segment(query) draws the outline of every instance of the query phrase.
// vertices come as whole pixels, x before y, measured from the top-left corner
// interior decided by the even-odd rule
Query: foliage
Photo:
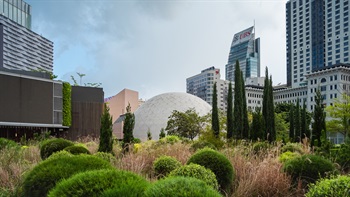
[[[179,161],[172,157],[168,156],[160,156],[154,161],[153,166],[156,176],[161,177],[166,176],[172,171],[177,168],[181,166],[181,164]]]
[[[341,166],[344,171],[350,171],[350,141],[348,138],[345,143],[340,145],[339,149],[336,151],[335,162],[336,162]]]
[[[117,160],[113,155],[114,154],[103,152],[98,152],[93,155],[104,160],[112,164],[114,164],[118,161]]]
[[[286,144],[281,148],[281,151],[282,153],[290,151],[288,152],[297,152],[301,154],[304,154],[303,148],[301,144],[299,143],[290,143],[290,142]]]
[[[116,196],[142,196],[143,192],[150,184],[143,178],[137,175],[130,172],[118,170],[110,169],[103,169],[101,170],[96,170],[83,172],[76,174],[68,179],[62,181],[57,184],[49,193],[48,197],[54,197],[59,196],[63,197],[74,196],[78,197],[79,196],[83,197],[88,196],[92,197],[103,196],[110,196],[112,193]],[[107,192],[108,189],[112,189]],[[106,193],[102,195],[105,191]]]
[[[212,187],[217,190],[218,188],[218,182],[217,182],[215,174],[209,169],[207,169],[204,167],[200,165],[191,163],[191,164],[180,167],[177,168],[170,172],[168,176],[170,177],[172,176],[176,176],[191,177],[196,178],[205,182],[207,185]]]
[[[195,141],[194,142],[191,146],[191,150],[193,151],[197,151],[197,150],[205,148],[205,147],[213,149],[216,149],[215,145],[214,145],[211,143],[207,141],[199,140]]]
[[[219,137],[220,128],[219,121],[218,109],[217,102],[217,85],[215,81],[213,89],[212,106],[212,129],[215,137]]]
[[[84,154],[80,155],[62,155],[58,157],[52,158],[42,162],[37,165],[25,176],[23,184],[23,196],[46,196],[49,190],[53,188],[58,181],[69,178],[74,174],[90,170],[101,169],[109,169],[113,168],[109,163],[99,158],[89,155]]]
[[[314,182],[318,179],[326,176],[328,174],[326,173],[331,173],[335,171],[335,168],[333,164],[328,160],[320,156],[314,155],[308,154],[310,155],[305,155],[299,156],[285,162],[283,168],[283,170],[287,173],[292,176],[293,180],[298,180],[296,179],[300,178],[308,182]]]
[[[295,142],[295,132],[294,125],[295,127],[294,118],[295,118],[294,113],[295,109],[294,111],[294,105],[292,104],[290,105],[289,118],[289,138],[291,142]]]
[[[227,120],[227,124],[226,122],[227,128],[227,139],[231,139],[233,136],[234,127],[233,122],[234,121],[233,116],[233,101],[232,88],[232,84],[233,83],[229,82],[229,86],[227,98],[227,115],[226,113]]]
[[[241,82],[242,96],[242,105],[243,103],[242,110],[242,133],[241,135],[243,139],[248,139],[249,137],[249,124],[247,108],[247,102],[245,88],[245,84],[243,74],[241,70],[240,78]]]
[[[253,144],[253,150],[255,154],[262,153],[260,152],[265,152],[270,148],[270,144],[268,142],[262,141],[261,142],[257,142]]]
[[[104,105],[104,110],[101,119],[100,137],[100,141],[98,150],[99,152],[103,152],[112,153],[113,145],[113,140],[112,135],[113,131],[112,128],[113,124],[112,122],[112,118],[109,112],[110,109],[106,103]]]
[[[264,138],[263,123],[263,118],[261,113],[261,109],[260,107],[256,107],[255,110],[256,111],[252,113],[252,123],[250,129],[251,127],[250,135],[250,139],[251,139],[255,141],[259,139],[263,139]]]
[[[303,107],[301,113],[301,130],[302,134],[301,139],[305,139],[306,138],[310,139],[310,131],[309,127],[310,123],[310,118],[307,117],[309,117],[307,112],[306,105],[306,100],[303,100]]]
[[[165,137],[166,136],[164,128],[161,128],[159,136],[159,139],[161,139]]]
[[[266,139],[270,142],[275,141],[276,139],[275,120],[274,106],[273,97],[272,78],[272,76],[271,75],[269,80],[268,69],[266,66],[265,74],[265,78],[263,94],[263,108],[262,113],[264,121],[265,135]]]
[[[333,105],[327,107],[326,111],[327,111],[329,115],[332,119],[328,121],[327,122],[327,127],[329,131],[337,132],[341,132],[345,137],[350,137],[350,96],[344,93],[341,98],[336,98],[334,101]]]
[[[166,128],[168,135],[176,135],[180,137],[183,137],[188,138],[192,140],[202,131],[203,127],[204,121],[203,117],[200,117],[198,113],[196,112],[194,108],[190,108],[184,112],[182,112],[175,110],[172,113],[169,117]]]
[[[234,136],[238,139],[242,139],[243,135],[243,126],[244,128],[243,122],[244,124],[243,117],[243,106],[244,106],[243,102],[246,102],[243,98],[242,86],[245,86],[242,83],[241,77],[242,77],[240,68],[239,63],[239,62],[237,59],[235,66],[234,77],[235,75],[234,92],[234,107],[233,111],[234,127]]]
[[[89,150],[86,148],[80,145],[72,145],[74,146],[69,146],[63,149],[64,150],[70,153],[75,155],[84,154],[91,154]]]
[[[325,121],[325,116],[323,104],[323,99],[320,91],[319,88],[318,88],[316,92],[315,99],[315,105],[313,113],[313,121],[312,127],[311,146],[315,146],[315,140],[317,140],[317,146],[321,147],[322,143],[321,139],[322,131],[324,131],[326,130]]]
[[[230,161],[222,154],[216,151],[209,148],[205,148],[198,151],[190,157],[187,163],[188,164],[193,163],[201,165],[211,170],[216,176],[218,182],[221,189],[227,193],[230,193],[231,185],[233,183],[234,179],[234,170],[232,165]]]
[[[146,190],[144,194],[145,197],[200,197],[204,196],[213,197],[222,197],[219,193],[202,181],[195,178],[187,177],[171,177],[157,181],[148,188]]]
[[[301,120],[300,105],[299,98],[297,98],[297,103],[295,108],[294,119],[294,127],[295,137],[294,141],[297,142],[301,142],[301,136],[302,138],[301,129]]]
[[[152,135],[149,129],[147,132],[147,140],[152,140]]]
[[[306,194],[305,196],[308,197],[330,197],[328,196],[345,197],[350,196],[350,176],[337,176],[339,177],[334,177],[330,179],[322,179],[318,181],[314,184],[310,184],[309,190]]]
[[[62,85],[62,100],[63,104],[62,115],[62,125],[65,126],[71,126],[72,122],[71,101],[71,93],[72,89],[71,85],[67,82],[63,82]]]
[[[288,124],[285,120],[283,116],[286,115],[283,113],[278,113],[280,114],[275,114],[275,120],[276,136],[276,140],[281,141],[279,140],[286,141],[288,138],[288,129],[289,131]]]
[[[214,145],[215,147],[215,149],[220,149],[224,146],[225,142],[222,140],[223,136],[221,136],[225,134],[221,133],[220,134],[218,139],[216,136],[210,131],[212,130],[209,130],[202,132],[199,138],[199,141],[201,141],[209,143]]]
[[[138,138],[133,138],[132,143],[141,143],[141,140]]]
[[[129,149],[129,144],[132,143],[134,137],[133,136],[133,131],[135,123],[135,116],[132,112],[131,114],[131,109],[130,102],[126,108],[127,114],[126,112],[124,121],[123,130],[123,135],[124,133],[123,140],[123,147],[127,152]]]
[[[60,151],[69,146],[75,145],[74,144],[74,143],[68,140],[67,140],[60,138],[56,138],[52,139],[49,139],[42,142],[40,146],[40,155],[43,160],[47,158],[52,154],[55,152],[56,152]]]
[[[180,138],[178,136],[174,135],[167,135],[167,136],[159,140],[158,143],[163,144],[173,144],[179,142],[180,142]]]
[[[301,153],[296,152],[286,151],[287,152],[283,152],[279,157],[280,158],[278,158],[281,163],[285,163],[285,162],[294,158],[301,155],[299,154]]]
[[[15,142],[9,139],[4,138],[0,138],[0,150],[2,150],[6,148],[19,148],[19,145]]]

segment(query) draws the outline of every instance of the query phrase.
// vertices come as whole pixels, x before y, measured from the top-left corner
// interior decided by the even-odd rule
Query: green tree
[[[133,131],[135,123],[135,117],[133,113],[132,114],[131,109],[130,102],[126,108],[127,114],[126,112],[124,121],[123,130],[123,135],[124,133],[123,140],[123,147],[126,152],[130,151],[129,150],[129,145],[133,142],[134,138],[133,135]]]
[[[271,75],[269,80],[268,76],[268,69],[266,66],[265,75],[265,80],[263,94],[263,112],[262,110],[264,122],[265,136],[266,136],[268,141],[271,142],[276,140],[276,139],[275,118],[273,96],[272,80],[272,76]]]
[[[252,123],[250,129],[251,129],[250,134],[250,139],[254,140],[263,139],[264,135],[263,124],[263,118],[261,113],[261,109],[260,107],[256,107],[255,110],[256,111],[252,113]]]
[[[149,129],[148,128],[147,134],[147,138],[148,140],[152,140],[152,135]]]
[[[191,108],[186,111],[182,112],[175,110],[172,113],[169,117],[166,128],[168,135],[176,135],[180,137],[183,137],[188,138],[192,140],[203,130],[203,126],[204,122],[203,118],[199,116],[199,115],[195,110],[194,108]]]
[[[309,120],[307,112],[305,98],[303,101],[303,107],[301,113],[301,131],[303,135],[302,134],[302,139],[306,138],[310,139],[310,133],[309,124]]]
[[[219,138],[220,127],[219,122],[217,102],[217,90],[216,83],[215,81],[213,89],[212,106],[212,129],[215,137]]]
[[[107,104],[105,102],[104,106],[104,110],[101,119],[100,138],[98,152],[101,152],[112,153],[113,146],[112,131],[112,118],[109,112],[109,108]]]
[[[294,116],[295,116],[294,121],[295,127],[294,125],[295,135],[295,140],[293,141],[297,142],[300,142],[302,136],[301,135],[301,124],[300,109],[300,105],[299,98],[297,98],[297,104],[296,104]]]
[[[164,128],[161,128],[159,136],[159,139],[161,139],[165,137],[166,136]]]
[[[325,133],[325,116],[323,104],[323,98],[319,89],[317,89],[315,97],[315,105],[313,113],[312,135],[311,140],[311,146],[315,146],[315,141],[316,139],[318,143],[317,146],[321,147],[322,143],[321,141],[322,129]]]
[[[232,84],[233,83],[229,82],[229,86],[227,100],[227,132],[227,139],[231,139],[233,136],[234,125],[233,124],[233,103],[232,88]]]
[[[234,121],[234,136],[239,139],[240,139],[244,136],[242,136],[243,128],[243,98],[242,87],[241,72],[239,64],[239,61],[237,60],[235,65],[235,69],[234,73],[235,75],[234,94],[234,109],[233,113]]]
[[[345,137],[350,137],[350,96],[346,94],[342,94],[342,97],[340,98],[335,99],[333,105],[327,107],[326,110],[331,118],[333,118],[331,120],[327,121],[327,130],[331,131],[332,132],[338,132],[342,133]]]
[[[294,119],[294,105],[292,104],[290,105],[289,120],[289,138],[291,142],[294,142],[295,138]]]
[[[242,135],[241,135],[243,139],[248,139],[249,137],[249,124],[248,117],[246,95],[245,88],[245,84],[244,79],[242,71],[240,76],[241,82],[241,86],[242,98],[242,102],[243,106],[242,107]]]

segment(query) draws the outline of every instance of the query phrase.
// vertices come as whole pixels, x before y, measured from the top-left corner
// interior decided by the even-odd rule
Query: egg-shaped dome
[[[194,108],[197,113],[201,116],[205,115],[211,111],[211,106],[203,100],[193,95],[186,93],[165,93],[157,96],[153,97],[147,101],[135,111],[135,125],[133,133],[135,137],[140,139],[144,141],[147,139],[147,131],[149,130],[152,135],[152,139],[159,139],[160,130],[163,128],[166,129],[168,119],[174,110],[184,112],[190,108]]]

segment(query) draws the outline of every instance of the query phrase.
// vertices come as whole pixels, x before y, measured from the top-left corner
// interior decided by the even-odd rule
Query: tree
[[[109,108],[107,104],[105,102],[104,106],[104,110],[101,119],[100,136],[100,140],[99,145],[98,152],[101,152],[112,153],[113,146],[112,131],[112,118],[109,112]]]
[[[310,135],[309,124],[308,120],[309,120],[306,108],[306,103],[304,99],[303,102],[303,107],[301,113],[301,127],[302,137],[301,139],[307,138],[310,139]]]
[[[272,76],[271,75],[269,80],[268,75],[268,69],[266,66],[265,75],[265,80],[263,94],[263,117],[264,121],[265,137],[266,135],[268,141],[271,142],[276,140],[276,139],[275,118],[273,96],[272,80]]]
[[[172,113],[169,117],[166,128],[168,135],[176,135],[182,137],[188,138],[192,140],[202,131],[204,121],[195,110],[196,109],[192,108],[184,112],[182,112],[175,110]]]
[[[335,132],[339,132],[343,134],[345,138],[350,137],[350,96],[346,94],[342,94],[342,97],[340,98],[335,99],[333,105],[327,107],[326,110],[331,118],[333,118],[331,120],[327,121],[327,129],[330,131]]]
[[[276,113],[275,116],[275,121],[276,135],[276,139],[279,140],[283,140],[281,141],[285,142],[287,138],[288,140],[288,124],[285,120],[284,115],[286,114],[282,113]]]
[[[244,136],[242,136],[243,128],[243,115],[242,117],[243,111],[243,99],[242,86],[241,73],[239,65],[239,61],[237,60],[235,65],[235,69],[234,73],[235,75],[234,94],[234,107],[233,111],[234,123],[234,134],[236,138],[240,139]]]
[[[149,129],[148,128],[147,134],[147,138],[148,140],[152,140],[152,135]]]
[[[161,128],[159,136],[159,139],[161,139],[165,137],[166,136],[164,128]]]
[[[299,98],[297,98],[297,104],[296,104],[294,116],[295,116],[294,121],[295,127],[294,125],[295,135],[295,140],[293,141],[297,142],[300,142],[301,140],[301,126],[300,111],[300,107]]]
[[[233,124],[233,105],[232,88],[232,84],[230,81],[229,86],[227,100],[227,132],[227,139],[231,139],[233,136],[234,125]]]
[[[323,103],[323,99],[321,93],[319,89],[317,89],[315,97],[315,105],[313,113],[312,135],[311,140],[311,146],[315,146],[315,141],[316,139],[318,143],[317,146],[321,147],[322,143],[321,141],[322,129],[325,133],[325,117]]]
[[[214,136],[218,138],[219,136],[220,127],[219,124],[218,110],[217,103],[217,90],[216,83],[215,81],[213,89],[212,108],[212,128],[214,135]]]
[[[290,104],[289,120],[289,138],[291,142],[294,142],[295,138],[294,119],[294,105],[292,104],[291,106]]]
[[[263,120],[261,112],[261,108],[260,107],[256,107],[255,110],[256,111],[252,113],[252,123],[250,129],[251,129],[250,134],[250,139],[254,140],[263,139],[264,135],[263,124]]]
[[[242,101],[241,101],[243,105],[242,106],[242,133],[241,135],[243,139],[248,139],[249,137],[249,126],[248,117],[247,106],[246,95],[245,88],[245,84],[243,76],[243,75],[242,71],[240,75],[241,83],[241,87],[242,97]]]
[[[131,113],[131,109],[130,102],[126,108],[126,112],[124,121],[123,130],[123,135],[124,133],[123,140],[123,147],[126,152],[130,151],[129,150],[129,144],[133,142],[134,137],[133,136],[133,131],[135,123],[135,117],[133,113]]]

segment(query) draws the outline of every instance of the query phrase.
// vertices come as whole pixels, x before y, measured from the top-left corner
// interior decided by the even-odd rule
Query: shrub
[[[294,158],[285,162],[283,166],[283,170],[292,176],[293,180],[298,180],[296,179],[300,178],[308,182],[314,182],[321,177],[325,177],[328,173],[334,172],[335,168],[332,163],[328,160],[316,155],[303,155]]]
[[[173,135],[169,135],[167,136],[166,136],[158,141],[159,143],[164,144],[169,143],[167,144],[172,144],[176,143],[180,141],[180,138],[177,136]]]
[[[130,172],[112,169],[103,169],[101,170],[97,170],[82,172],[60,182],[49,192],[48,197],[54,197],[58,196],[63,197],[73,196],[77,197],[81,196],[82,197],[88,196],[92,197],[97,196],[138,196],[143,196],[143,192],[150,184],[143,178],[135,174]]]
[[[344,171],[349,171],[350,169],[350,144],[349,142],[345,144],[342,144],[338,150],[336,151],[337,153],[335,158],[335,162],[336,162],[341,166]]]
[[[49,157],[52,153],[60,151],[69,146],[75,145],[74,144],[74,143],[68,140],[67,140],[60,138],[57,138],[53,139],[49,139],[42,142],[40,146],[40,155],[43,160]]]
[[[168,176],[170,177],[172,176],[176,176],[191,177],[196,178],[203,181],[208,185],[212,187],[217,190],[218,188],[218,183],[216,179],[215,175],[211,170],[207,169],[204,167],[197,164],[195,164],[191,163],[191,164],[180,167],[170,172]]]
[[[304,153],[302,145],[299,143],[288,143],[282,147],[281,150],[282,153],[290,151],[288,152],[297,152],[301,154],[303,154]]]
[[[56,159],[62,157],[70,157],[74,155],[69,152],[65,150],[63,150],[61,151],[55,152],[47,158],[47,160],[50,159]]]
[[[350,176],[340,176],[330,179],[323,179],[319,180],[316,184],[310,184],[309,190],[306,194],[306,197],[325,197],[332,196],[343,197],[350,196]]]
[[[207,141],[198,140],[194,142],[191,146],[191,150],[193,151],[197,151],[197,150],[205,148],[205,147],[210,148],[214,150],[217,148],[211,143]]]
[[[205,148],[198,151],[190,157],[190,158],[187,163],[188,164],[193,163],[198,164],[205,167],[206,168],[210,169],[216,176],[218,182],[221,189],[228,193],[229,193],[231,186],[232,183],[234,179],[234,171],[232,165],[228,159],[222,154],[216,151],[209,148]]]
[[[82,154],[91,154],[89,150],[86,148],[82,146],[78,145],[72,145],[74,146],[69,146],[63,149],[64,150],[70,153],[75,155]]]
[[[112,164],[116,164],[117,160],[111,153],[102,152],[98,152],[93,155],[104,160]]]
[[[7,148],[19,148],[19,145],[15,142],[11,140],[4,138],[0,138],[0,150]]]
[[[170,172],[177,168],[181,166],[181,164],[179,161],[172,157],[168,156],[161,156],[155,160],[153,164],[153,166],[156,176],[160,176],[160,177],[168,175]]]
[[[113,168],[111,164],[101,159],[94,156],[88,155],[65,155],[63,154],[58,157],[50,158],[40,163],[31,170],[25,177],[23,183],[23,192],[24,196],[46,196],[49,190],[54,187],[57,182],[63,179],[67,179],[74,174],[90,170],[102,169],[106,169]]]
[[[219,193],[202,181],[195,178],[187,177],[168,177],[170,178],[163,179],[156,182],[146,189],[144,196],[147,197],[200,197],[204,196],[209,197],[222,197]]]
[[[301,155],[297,152],[292,152],[288,151],[283,153],[279,156],[279,160],[281,163],[285,163],[285,162],[298,156],[299,156]]]
[[[263,141],[261,142],[257,142],[253,144],[253,149],[254,153],[258,154],[257,153],[268,151],[267,150],[270,146],[271,145],[267,142]]]

